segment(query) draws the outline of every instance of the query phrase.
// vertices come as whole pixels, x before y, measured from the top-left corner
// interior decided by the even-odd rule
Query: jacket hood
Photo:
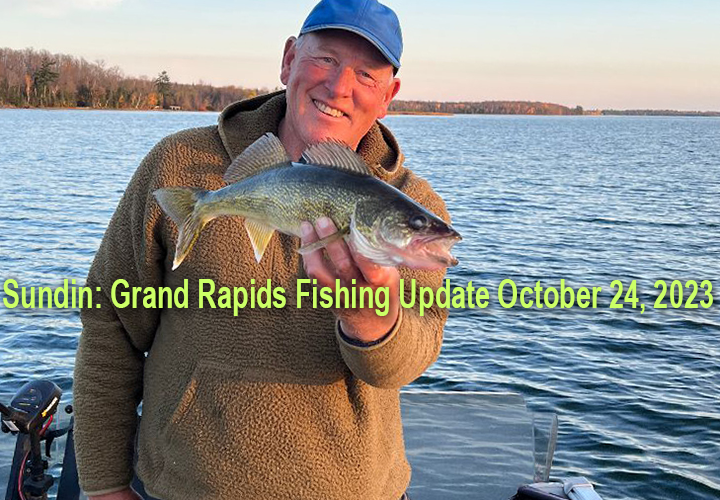
[[[285,115],[286,109],[285,91],[284,90],[232,103],[222,111],[219,117],[218,129],[223,145],[232,160],[252,143],[268,131],[278,135],[279,125]],[[358,145],[357,151],[369,166],[375,175],[388,182],[398,174],[405,158],[395,138],[388,128],[376,121]]]

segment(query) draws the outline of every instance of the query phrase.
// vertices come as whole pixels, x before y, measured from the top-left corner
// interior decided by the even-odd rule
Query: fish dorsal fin
[[[234,159],[224,174],[223,180],[228,184],[234,183],[263,171],[278,167],[284,164],[289,164],[290,160],[284,147],[278,138],[271,133],[267,133],[250,145],[240,154]]]
[[[322,142],[310,146],[302,153],[302,160],[309,164],[334,168],[350,173],[358,175],[371,176],[372,174],[368,166],[358,154],[346,145],[338,141],[331,140]]]
[[[254,251],[255,258],[258,263],[260,262],[274,232],[274,229],[258,221],[254,220],[246,219],[245,223],[245,227]]]

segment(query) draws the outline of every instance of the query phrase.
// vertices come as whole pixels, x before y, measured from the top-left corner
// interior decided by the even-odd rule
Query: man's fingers
[[[362,272],[365,279],[368,283],[374,286],[382,286],[386,285],[389,280],[389,274],[388,268],[377,266],[375,267],[367,268],[361,268],[361,272]]]
[[[303,256],[303,265],[308,276],[318,280],[318,285],[330,287],[334,289],[335,279],[333,272],[329,264],[324,258],[322,248],[308,253]],[[320,238],[316,233],[312,225],[308,222],[301,222],[301,241],[304,246],[318,241]]]
[[[371,261],[363,256],[358,254],[354,254],[354,259],[356,263],[357,267],[364,278],[371,286],[386,286],[392,282],[398,273],[396,268],[382,266]]]
[[[303,246],[316,242],[319,238],[316,233],[313,226],[308,221],[303,221],[300,228],[301,232],[301,242]]]
[[[334,267],[339,278],[343,281],[349,284],[352,279],[358,279],[362,277],[351,254],[349,249],[343,239],[340,239],[331,243],[326,246],[326,251]],[[316,229],[317,233],[320,238],[325,238],[338,231],[332,220],[326,217],[321,217],[316,223]]]
[[[357,267],[367,282],[373,285],[381,284],[386,275],[385,268],[369,260],[361,255],[356,255],[354,256]]]

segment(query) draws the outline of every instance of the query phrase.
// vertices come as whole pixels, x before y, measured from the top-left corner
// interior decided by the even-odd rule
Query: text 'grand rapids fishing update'
[[[176,287],[149,287],[132,286],[124,279],[117,279],[111,287],[109,297],[115,308],[165,308],[188,309],[191,303],[199,308],[231,309],[236,317],[241,309],[302,308],[374,308],[379,317],[387,315],[389,310],[389,291],[387,287],[355,286],[354,280],[346,284],[337,279],[334,287],[320,287],[315,279],[299,278],[289,297],[285,287],[273,285],[269,278],[262,284],[251,278],[249,286],[219,286],[211,279],[198,279],[196,293],[191,292],[190,280],[184,278],[183,285]],[[569,286],[562,278],[558,286],[549,286],[537,281],[533,287],[516,285],[512,279],[504,279],[493,290],[493,297],[502,308],[544,309],[595,308],[601,307],[622,308],[618,301],[635,308],[637,300],[627,298],[628,294],[636,295],[635,280],[631,282],[624,299],[622,283],[617,280],[604,290],[602,286]],[[473,286],[472,280],[463,286],[451,286],[450,279],[445,279],[443,287],[435,288],[417,285],[416,279],[401,279],[399,285],[400,305],[404,308],[417,308],[422,317],[430,307],[461,309],[484,309],[491,304],[491,291],[485,286]],[[93,301],[93,293],[104,293],[101,289],[75,285],[75,280],[65,279],[61,287],[22,287],[13,279],[6,279],[3,285],[3,303],[9,310],[18,307],[25,309],[45,308],[100,308],[101,304]],[[709,308],[713,303],[712,286],[708,279],[701,283],[706,297],[696,307]],[[653,307],[663,309],[668,306],[658,299]],[[673,294],[671,294],[672,307],[679,307]],[[689,308],[693,305],[683,304]]]

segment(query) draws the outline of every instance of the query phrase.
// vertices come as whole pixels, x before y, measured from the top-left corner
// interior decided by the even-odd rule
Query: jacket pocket
[[[155,495],[169,500],[192,499],[259,499],[376,498],[375,492],[365,496],[369,483],[380,492],[405,487],[409,472],[404,457],[397,405],[397,391],[378,391],[367,387],[355,396],[364,403],[354,404],[348,396],[348,388],[345,380],[323,384],[302,384],[289,382],[274,371],[261,367],[245,368],[230,367],[221,363],[202,361],[196,367],[164,429],[157,436],[155,446],[161,456],[162,470],[153,488]],[[396,484],[398,476],[403,484]]]
[[[184,389],[182,395],[171,416],[164,428],[162,433],[163,437],[163,441],[167,442],[171,439],[173,430],[181,426],[184,418],[196,403],[197,397],[198,386],[201,375],[202,368],[199,364],[193,371],[190,379]]]
[[[202,407],[203,402],[197,401],[212,371],[199,362],[194,369],[173,411],[159,433],[153,438],[150,444],[153,454],[159,458],[155,465],[159,467],[152,489],[153,495],[168,499],[183,498],[208,499],[217,497],[208,488],[207,468],[214,466],[211,446],[197,447],[209,433],[213,423]],[[204,425],[198,425],[198,421],[202,421]],[[198,418],[198,411],[203,412]]]

